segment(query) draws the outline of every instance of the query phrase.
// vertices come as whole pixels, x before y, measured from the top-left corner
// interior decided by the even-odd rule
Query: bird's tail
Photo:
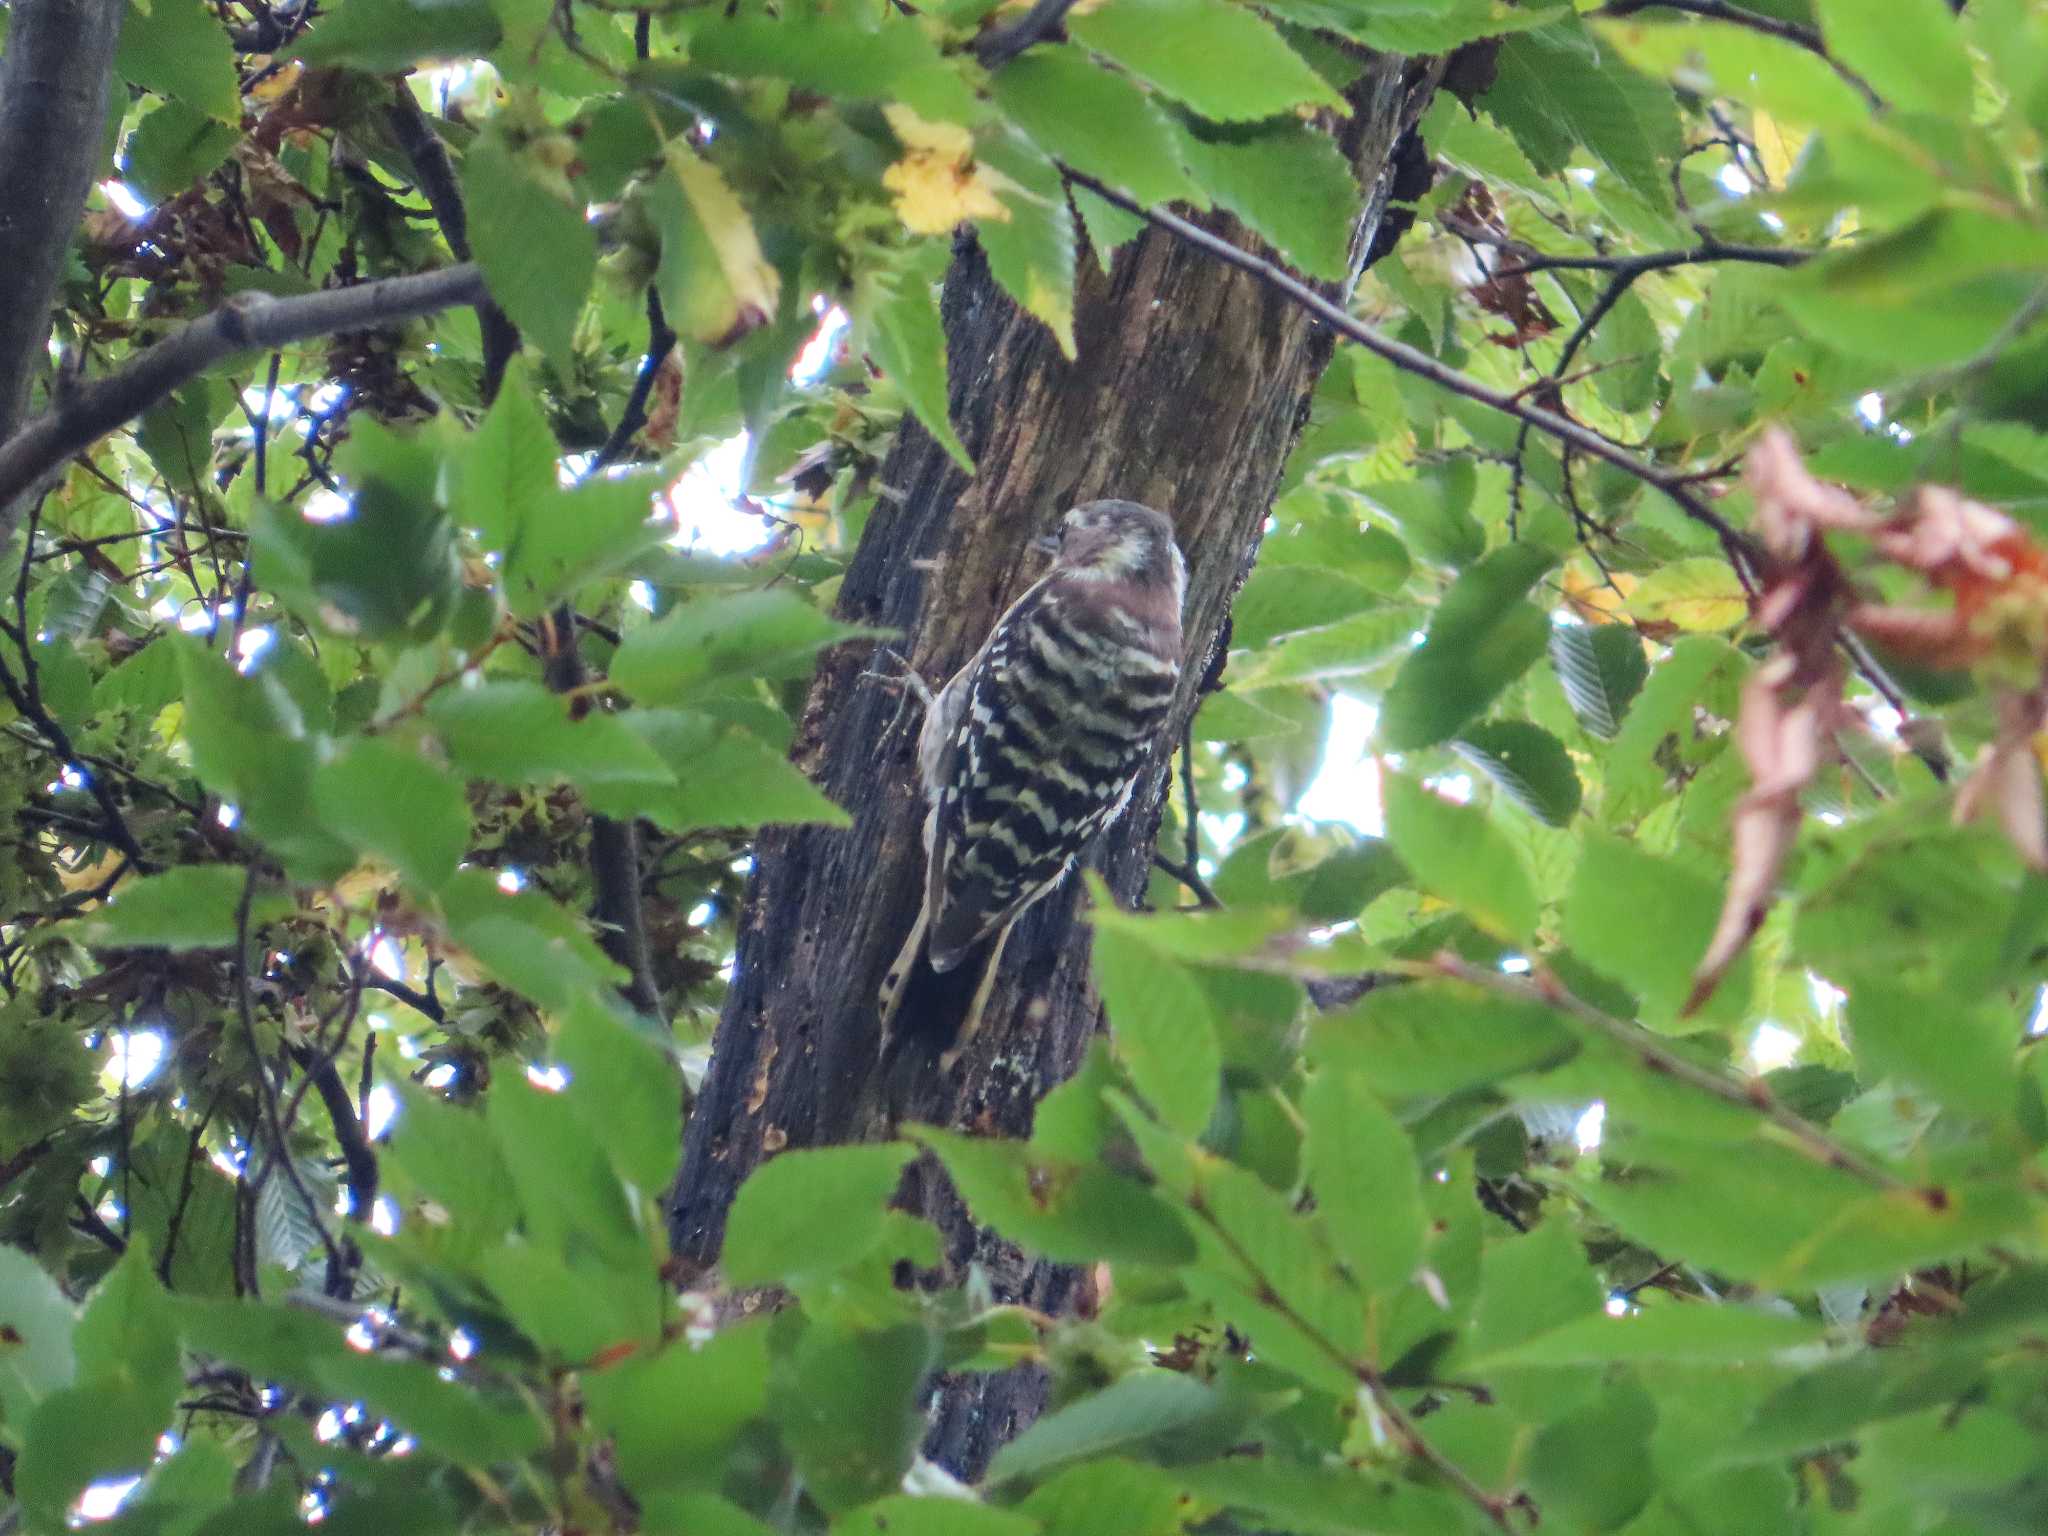
[[[885,977],[878,998],[881,1034],[880,1049],[885,1055],[899,1035],[928,1041],[933,1049],[944,1048],[939,1064],[946,1070],[978,1029],[995,980],[1008,930],[980,943],[944,974],[934,970],[926,960],[927,924],[922,913]]]

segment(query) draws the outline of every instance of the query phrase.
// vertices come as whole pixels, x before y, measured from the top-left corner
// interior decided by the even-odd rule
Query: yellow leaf
[[[1748,601],[1735,574],[1724,561],[1710,557],[1696,557],[1672,562],[1644,578],[1629,598],[1625,611],[1640,621],[1667,623],[1685,631],[1706,632],[1725,630],[1742,622],[1749,613]]]
[[[1809,135],[1799,129],[1788,129],[1768,113],[1759,110],[1752,113],[1751,127],[1760,162],[1772,185],[1781,186],[1787,182]]]
[[[1574,563],[1566,567],[1562,579],[1563,595],[1575,614],[1587,624],[1606,624],[1620,622],[1624,616],[1624,604],[1638,583],[1638,578],[1626,572],[1615,572],[1610,579]]]
[[[716,168],[680,141],[670,143],[666,163],[683,198],[668,198],[660,203],[656,221],[662,225],[663,245],[657,283],[670,307],[670,319],[683,333],[714,345],[725,345],[770,320],[777,311],[781,275],[766,261],[747,210]]]
[[[908,106],[892,103],[883,107],[890,126],[907,152],[883,173],[883,184],[892,192],[897,216],[913,234],[944,234],[966,219],[1009,220],[1009,211],[996,195],[1003,177],[974,161],[971,132],[959,124],[926,121]]]

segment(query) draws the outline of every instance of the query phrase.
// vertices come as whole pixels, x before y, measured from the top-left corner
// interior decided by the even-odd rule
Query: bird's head
[[[1054,556],[1057,573],[1090,581],[1112,581],[1171,587],[1177,601],[1185,583],[1185,563],[1175,541],[1172,525],[1163,514],[1137,503],[1120,500],[1095,500],[1078,506],[1066,513],[1056,531],[1035,542]]]

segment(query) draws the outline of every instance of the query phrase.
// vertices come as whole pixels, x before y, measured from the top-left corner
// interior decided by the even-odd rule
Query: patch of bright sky
[[[1581,1153],[1590,1153],[1600,1146],[1604,1132],[1605,1106],[1603,1101],[1596,1100],[1585,1109],[1575,1123],[1573,1133],[1575,1142]]]
[[[1314,821],[1345,823],[1363,834],[1378,835],[1383,829],[1379,766],[1368,750],[1377,719],[1376,706],[1339,692],[1330,699],[1328,728],[1322,759],[1312,780],[1296,805],[1299,814]]]
[[[162,1066],[167,1044],[164,1034],[160,1030],[148,1029],[110,1034],[111,1057],[103,1077],[117,1089],[124,1083],[130,1091],[139,1088],[148,1082]]]
[[[1762,1074],[1790,1065],[1798,1056],[1802,1043],[1799,1035],[1774,1022],[1766,1021],[1759,1025],[1751,1039],[1747,1054],[1753,1069]]]

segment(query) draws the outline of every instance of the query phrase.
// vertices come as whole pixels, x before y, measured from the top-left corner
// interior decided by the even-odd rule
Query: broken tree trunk
[[[1307,315],[1245,274],[1150,229],[1119,253],[1108,276],[1089,264],[1076,293],[1077,361],[1064,360],[1046,328],[1007,300],[971,243],[963,241],[943,295],[953,422],[979,468],[969,480],[922,429],[907,423],[879,475],[884,486],[837,599],[840,618],[903,632],[912,664],[936,685],[970,657],[1002,610],[1042,569],[1026,547],[1070,506],[1099,496],[1139,500],[1169,514],[1188,561],[1187,664],[1165,743],[1180,741],[1333,342]],[[872,649],[858,644],[827,653],[809,692],[794,759],[853,819],[852,829],[780,828],[762,835],[741,922],[734,979],[686,1135],[684,1166],[671,1206],[675,1252],[689,1264],[714,1262],[733,1195],[753,1167],[782,1148],[885,1138],[909,1121],[1027,1135],[1036,1100],[1075,1069],[1098,1023],[1077,877],[1029,912],[1013,931],[980,1032],[951,1074],[937,1070],[939,1042],[911,1043],[880,1066],[875,992],[918,911],[923,865],[914,751],[919,721],[868,669]],[[1358,269],[1386,201],[1393,147],[1429,100],[1438,69],[1379,56],[1349,92],[1355,112],[1334,130],[1370,195],[1353,240]],[[997,1297],[1060,1312],[1078,1280],[976,1230],[929,1161],[914,1171],[911,1204],[940,1225],[951,1267],[981,1264]],[[1026,1369],[962,1382],[943,1395],[927,1453],[968,1478],[1038,1410],[1043,1377]],[[1145,888],[1171,760],[1165,744],[1095,857],[1118,901],[1133,902]],[[1249,248],[1256,239],[1220,218],[1216,225]]]

